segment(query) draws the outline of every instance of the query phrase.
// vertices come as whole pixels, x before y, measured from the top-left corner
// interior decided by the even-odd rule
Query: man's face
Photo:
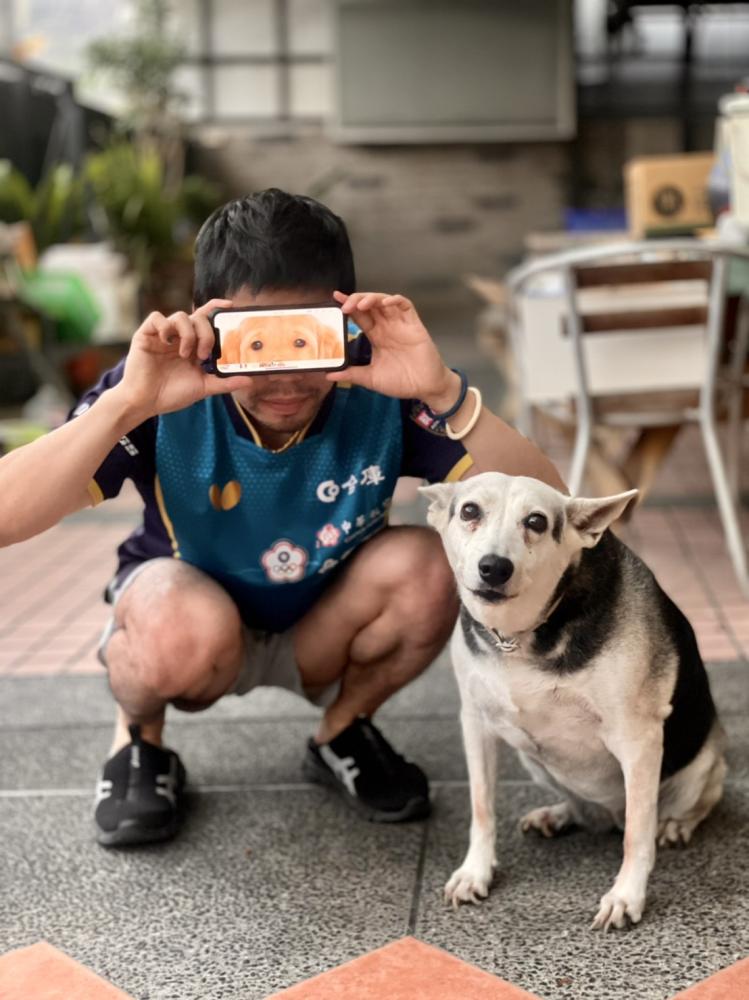
[[[231,394],[260,426],[279,434],[290,434],[306,426],[313,418],[324,399],[334,386],[328,382],[324,373],[302,373],[267,374],[246,377],[246,387]],[[232,305],[237,308],[252,306],[271,307],[290,304],[299,305],[311,305],[332,299],[332,292],[325,290],[314,292],[298,292],[286,290],[264,290],[254,296],[247,288],[242,288],[232,296]]]

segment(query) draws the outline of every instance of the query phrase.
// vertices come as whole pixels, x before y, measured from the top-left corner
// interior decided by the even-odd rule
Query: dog
[[[487,897],[495,866],[495,775],[499,738],[514,746],[533,779],[553,792],[556,802],[528,813],[521,821],[522,831],[536,830],[549,838],[574,825],[600,831],[616,828],[624,830],[623,862],[610,891],[603,895],[591,927],[606,930],[640,921],[645,905],[647,882],[658,846],[684,844],[721,798],[726,768],[723,753],[724,739],[693,630],[641,560],[608,529],[632,500],[637,490],[601,499],[571,498],[534,479],[485,472],[458,483],[420,487],[430,503],[427,520],[439,532],[457,583],[462,608],[450,644],[461,700],[461,722],[469,775],[472,811],[468,854],[444,887],[446,900],[455,906]]]
[[[222,349],[219,364],[223,365],[249,363],[261,365],[283,362],[318,360],[342,360],[345,355],[340,334],[314,317],[302,314],[279,314],[271,316],[251,316],[244,319],[238,326],[226,332],[222,341]]]

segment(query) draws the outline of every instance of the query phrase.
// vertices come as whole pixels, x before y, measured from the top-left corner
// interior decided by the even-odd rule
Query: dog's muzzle
[[[511,577],[514,571],[514,565],[510,559],[492,554],[488,554],[481,557],[478,564],[478,570],[482,581],[490,587],[498,587],[504,585]]]
[[[492,554],[488,554],[481,557],[478,563],[478,570],[483,586],[472,590],[473,594],[481,599],[490,603],[499,603],[509,599],[509,595],[504,594],[501,588],[512,577],[514,570],[514,565],[510,559]]]

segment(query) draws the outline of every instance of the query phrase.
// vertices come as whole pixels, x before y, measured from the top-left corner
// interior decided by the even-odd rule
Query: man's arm
[[[6,546],[29,538],[51,527],[64,517],[91,504],[88,486],[102,462],[123,435],[131,430],[139,421],[118,385],[109,390],[85,413],[42,438],[11,452],[0,460],[0,546]]]
[[[469,433],[462,439],[462,443],[475,463],[461,478],[466,478],[479,472],[498,471],[511,475],[526,476],[540,480],[565,493],[567,489],[556,468],[537,446],[483,406],[479,418]],[[460,392],[460,378],[454,372],[446,370],[444,388],[424,401],[434,413],[446,412],[456,403]],[[449,426],[458,435],[474,415],[477,400],[474,394],[469,392],[459,410],[449,420]]]
[[[29,538],[51,527],[65,516],[91,504],[88,486],[102,462],[122,437],[151,417],[186,407],[210,395],[234,391],[245,384],[243,377],[223,379],[205,373],[200,366],[213,350],[214,333],[206,315],[215,308],[232,304],[224,300],[212,300],[191,315],[176,313],[168,317],[153,312],[133,336],[121,382],[101,395],[91,408],[67,424],[35,442],[13,451],[0,460],[0,546],[6,546]]]

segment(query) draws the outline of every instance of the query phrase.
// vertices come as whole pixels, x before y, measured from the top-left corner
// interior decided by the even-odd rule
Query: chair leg
[[[643,503],[650,491],[664,461],[668,455],[683,425],[676,424],[664,426],[644,428],[640,430],[637,440],[631,448],[622,467],[624,473],[631,485],[639,490],[637,501],[638,505]]]
[[[737,506],[739,502],[741,458],[743,430],[743,393],[741,390],[733,393],[728,406],[728,417],[726,425],[726,453],[727,479],[732,501]]]
[[[747,567],[747,556],[740,525],[737,506],[734,502],[732,496],[713,415],[707,415],[703,413],[700,418],[700,422],[706,453],[715,491],[717,503],[725,534],[728,549],[739,584],[745,596],[749,599],[749,573]]]
[[[726,452],[727,475],[732,497],[735,504],[739,504],[741,458],[744,421],[744,377],[749,345],[749,302],[742,297],[739,306],[736,327],[736,335],[729,367],[730,390],[727,407]]]
[[[580,420],[578,424],[569,477],[568,487],[572,496],[579,495],[582,485],[588,453],[591,442],[591,423],[586,420]]]

